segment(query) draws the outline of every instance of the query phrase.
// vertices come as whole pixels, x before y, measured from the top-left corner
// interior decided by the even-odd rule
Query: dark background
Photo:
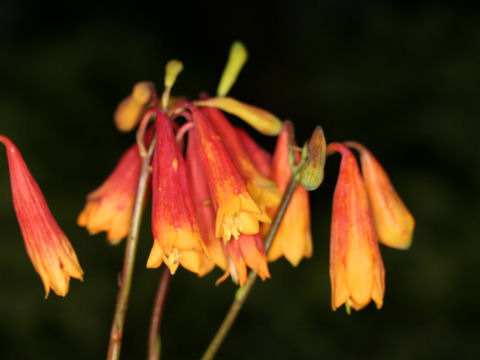
[[[99,185],[112,170],[121,153],[133,140],[133,134],[118,134],[111,121],[114,108],[138,80],[152,80],[161,88],[165,64],[171,57],[183,60],[185,68],[172,92],[194,97],[202,90],[214,92],[232,40],[240,39],[247,45],[251,57],[230,95],[295,121],[298,141],[303,142],[318,123],[322,125],[329,141],[357,140],[367,145],[381,161],[417,221],[413,246],[409,251],[396,251],[382,246],[387,284],[384,307],[379,311],[372,305],[347,317],[343,309],[331,312],[328,270],[328,249],[331,199],[338,168],[338,156],[327,163],[325,184],[311,195],[315,256],[293,269],[284,259],[271,264],[272,280],[257,285],[220,352],[218,359],[478,359],[479,319],[479,180],[480,170],[477,147],[480,111],[480,13],[477,6],[456,2],[390,3],[377,1],[366,6],[344,1],[280,2],[273,4],[234,2],[209,5],[203,3],[157,2],[155,6],[132,2],[125,6],[113,1],[100,4],[89,1],[48,4],[9,0],[0,2],[0,132],[10,137],[20,148],[27,163],[42,188],[55,217],[70,238],[85,271],[85,283],[73,280],[66,299],[52,294],[44,301],[42,284],[25,253],[11,200],[6,158],[0,156],[0,359],[100,359],[105,357],[124,246],[110,247],[103,234],[91,237],[74,223],[88,193]],[[163,359],[199,359],[229,305],[236,288],[228,281],[215,288],[219,270],[201,279],[182,269],[173,278],[163,325]],[[144,359],[150,310],[160,271],[144,269],[152,241],[148,214],[143,224],[122,352],[122,359]],[[271,149],[272,139],[256,137]]]

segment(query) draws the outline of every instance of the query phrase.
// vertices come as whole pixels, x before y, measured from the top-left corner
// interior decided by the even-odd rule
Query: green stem
[[[237,290],[235,297],[223,321],[201,359],[202,360],[209,360],[213,359],[223,342],[236,319],[241,309],[253,287],[257,277],[257,273],[251,270],[247,282],[242,287]],[[265,249],[267,253],[271,246],[271,245],[280,225],[288,205],[299,182],[299,176],[295,172],[291,177],[281,203],[265,240]]]
[[[166,299],[171,278],[171,275],[168,267],[164,266],[164,267],[159,283],[156,296],[153,307],[151,318],[149,333],[148,343],[148,347],[147,360],[156,360],[160,359],[161,343],[160,335],[160,331],[159,331]]]
[[[129,233],[126,245],[122,272],[111,331],[108,351],[107,360],[118,360],[120,355],[121,346],[126,313],[130,293],[139,233],[147,190],[148,181],[150,176],[150,167],[151,153],[142,158],[141,170],[138,183],[136,196]]]

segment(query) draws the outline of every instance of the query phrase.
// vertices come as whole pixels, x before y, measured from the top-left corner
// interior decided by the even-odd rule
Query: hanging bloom
[[[227,266],[227,262],[225,254],[224,247],[222,240],[215,235],[215,209],[210,194],[206,177],[202,167],[198,152],[195,150],[199,147],[196,143],[197,139],[191,132],[188,138],[186,161],[193,202],[195,207],[198,222],[201,236],[208,253],[208,258],[205,253],[202,258],[202,263],[200,267],[199,276],[203,276],[212,270],[215,265],[219,266],[221,269],[225,270]]]
[[[298,185],[294,193],[282,220],[281,224],[270,248],[267,255],[269,261],[274,261],[283,255],[293,266],[297,266],[300,261],[303,257],[311,257],[313,249],[310,222],[310,209],[308,193],[301,185]],[[293,139],[293,126],[291,122],[285,121],[281,132],[278,137],[272,163],[272,170],[273,178],[282,194],[286,191],[292,173],[289,162],[289,147]],[[278,207],[268,209],[268,214],[273,217],[276,214]],[[300,154],[296,151],[297,161],[300,161]],[[269,226],[265,226],[264,235],[268,232]]]
[[[127,150],[121,158],[118,164],[112,173],[101,186],[87,196],[87,202],[83,210],[76,221],[79,226],[86,227],[90,234],[96,234],[103,231],[107,232],[107,240],[112,244],[116,244],[128,235],[130,225],[133,211],[136,192],[141,166],[141,159],[137,144],[135,144]]]
[[[201,109],[215,129],[217,133],[222,139],[236,168],[240,174],[246,181],[247,188],[250,194],[257,204],[262,208],[278,206],[281,200],[280,196],[275,183],[261,174],[256,168],[251,160],[245,147],[234,128],[219,109],[208,107],[202,107]]]
[[[41,190],[29,171],[17,147],[6,137],[0,134],[0,142],[6,146],[10,174],[13,204],[21,230],[28,255],[35,269],[42,280],[47,298],[51,287],[57,295],[64,296],[68,293],[70,277],[83,280],[83,273],[74,250],[69,241],[52,216]]]
[[[384,288],[384,268],[376,236],[365,187],[362,180],[355,157],[348,148],[338,143],[331,143],[328,147],[329,152],[336,151],[341,153],[342,157],[339,175],[334,193],[333,200],[330,258],[330,274],[332,290],[332,309],[336,309],[345,303],[348,311],[351,306],[358,311],[365,306],[372,300],[376,303],[377,308],[381,308],[383,304]]]
[[[256,168],[264,177],[271,178],[271,167],[272,155],[264,149],[257,144],[250,136],[246,131],[240,128],[236,128],[237,135],[238,135],[249,155],[252,162]]]
[[[415,224],[415,220],[395,190],[386,172],[370,151],[361,144],[354,142],[347,142],[346,145],[354,148],[359,151],[360,155],[363,176],[372,211],[375,226],[378,238],[380,242],[388,246],[399,249],[407,249],[411,246],[413,232]]]
[[[259,222],[270,222],[270,218],[259,207],[251,197],[248,191],[244,181],[236,169],[223,142],[205,116],[200,110],[194,108],[192,114],[195,125],[193,132],[197,137],[198,151],[208,182],[212,199],[217,210],[216,218],[215,235],[222,238],[224,242],[228,242],[232,237],[237,238],[241,233],[251,235],[259,233]]]
[[[177,144],[170,121],[167,116],[160,111],[156,111],[156,143],[152,166],[153,170],[152,179],[152,191],[153,195],[152,212],[152,229],[155,243],[150,254],[147,264],[147,268],[155,268],[165,262],[173,275],[180,264],[192,272],[199,273],[201,265],[204,248],[200,235],[194,207],[190,192],[185,163]]]
[[[270,274],[268,268],[263,241],[260,234],[250,235],[241,234],[238,239],[233,238],[227,243],[225,245],[228,262],[228,268],[226,272],[217,282],[217,283],[221,282],[230,275],[235,283],[239,283],[239,286],[243,286],[248,278],[247,273],[247,266],[256,272],[260,277],[263,280],[270,278]]]

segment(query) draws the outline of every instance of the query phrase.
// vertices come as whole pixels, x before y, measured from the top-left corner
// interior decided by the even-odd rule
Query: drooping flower
[[[0,142],[6,146],[10,174],[13,203],[18,222],[19,223],[28,255],[35,269],[41,277],[47,297],[51,288],[58,296],[64,296],[68,293],[70,277],[83,280],[83,273],[74,250],[71,244],[51,214],[45,199],[38,185],[29,171],[17,147],[6,137],[0,134]]]
[[[363,176],[373,216],[375,227],[379,241],[388,246],[399,249],[408,249],[411,245],[415,221],[413,217],[395,190],[386,172],[370,151],[361,144],[354,142],[347,142],[346,145],[350,146],[359,151]]]
[[[328,147],[329,152],[337,151],[341,153],[342,157],[339,174],[333,198],[332,223],[330,249],[330,273],[332,292],[332,307],[334,311],[343,304],[346,304],[348,312],[350,307],[359,310],[365,306],[372,300],[376,303],[377,308],[381,308],[383,304],[385,271],[376,236],[366,190],[355,158],[348,148],[338,143],[331,143]]]
[[[270,222],[270,218],[255,202],[251,197],[244,181],[234,165],[223,142],[205,116],[199,109],[193,109],[192,115],[195,126],[192,131],[197,137],[198,151],[207,179],[212,199],[217,210],[216,218],[215,235],[222,238],[224,242],[228,242],[232,237],[237,238],[241,233],[251,235],[259,233],[259,222]]]
[[[90,193],[87,197],[87,202],[76,223],[80,226],[86,227],[90,234],[96,234],[103,231],[107,232],[107,239],[112,244],[116,244],[128,235],[134,204],[137,187],[141,166],[141,159],[137,144],[135,144],[126,151],[112,173],[99,188]]]
[[[214,205],[210,193],[206,177],[202,167],[198,152],[197,151],[198,146],[196,143],[198,139],[190,132],[188,139],[186,161],[192,197],[195,208],[201,236],[208,253],[208,258],[205,254],[202,258],[202,263],[198,276],[202,276],[209,272],[216,265],[225,270],[227,266],[227,262],[223,243],[221,238],[216,237],[215,232],[215,224],[216,218]]]
[[[274,261],[283,255],[293,266],[297,266],[303,257],[311,257],[313,249],[310,222],[310,208],[308,192],[299,184],[294,193],[285,213],[280,226],[267,255],[269,261]],[[272,162],[272,170],[273,178],[282,194],[284,194],[286,190],[292,173],[289,162],[289,147],[293,138],[293,126],[291,122],[285,120],[282,130],[277,138],[277,142]],[[268,209],[268,214],[272,217],[276,214],[278,207]],[[265,226],[264,235],[268,232],[269,226]],[[300,154],[296,151],[297,161],[300,160]]]
[[[257,204],[262,208],[278,206],[281,199],[275,183],[261,174],[254,165],[241,139],[238,135],[235,129],[221,111],[215,108],[207,107],[202,107],[201,109],[215,129],[217,133],[222,139],[236,168],[239,172],[241,176],[245,179],[248,191]]]
[[[192,272],[199,273],[201,265],[204,248],[200,234],[190,190],[185,163],[176,141],[170,121],[166,115],[157,109],[156,114],[156,143],[152,166],[153,170],[152,179],[152,228],[154,239],[154,244],[147,263],[147,268],[155,268],[165,262],[173,275],[180,264]]]

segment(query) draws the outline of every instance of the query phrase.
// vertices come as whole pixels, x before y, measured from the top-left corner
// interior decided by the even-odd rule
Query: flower
[[[363,176],[372,211],[375,227],[379,241],[388,246],[399,249],[408,249],[411,245],[415,221],[413,217],[395,190],[386,172],[370,151],[361,144],[353,142],[347,142],[346,145],[350,146],[359,151]]]
[[[351,306],[357,311],[366,306],[372,299],[376,304],[377,308],[381,308],[383,304],[385,271],[376,236],[366,190],[355,158],[348,148],[338,143],[331,143],[328,147],[328,152],[337,151],[342,155],[339,175],[335,189],[333,199],[332,222],[330,248],[330,273],[332,292],[332,309],[336,309],[345,303],[348,311]]]
[[[251,160],[245,147],[241,139],[234,128],[220,110],[210,107],[202,107],[201,109],[215,129],[217,133],[222,139],[238,172],[245,179],[248,191],[257,204],[262,208],[277,206],[279,205],[281,198],[275,183],[261,174],[256,168]]]
[[[229,265],[227,270],[221,278],[217,280],[217,284],[221,282],[230,275],[235,283],[237,283],[241,286],[243,286],[247,280],[247,266],[256,272],[260,277],[263,280],[270,278],[270,274],[268,268],[263,241],[260,234],[250,235],[241,234],[238,239],[232,238],[225,245],[228,262]]]
[[[202,264],[199,272],[199,276],[204,275],[212,270],[215,265],[219,266],[221,269],[225,270],[227,266],[227,261],[222,240],[215,235],[215,209],[211,197],[206,177],[202,167],[198,152],[197,151],[198,146],[196,143],[197,139],[191,131],[188,138],[186,161],[192,197],[195,208],[201,236],[207,250],[208,256],[204,255],[202,259]]]
[[[313,250],[312,239],[310,225],[310,209],[308,191],[304,189],[301,185],[298,185],[287,208],[271,247],[267,255],[269,261],[274,261],[283,255],[293,266],[297,266],[300,261],[303,257],[311,257]],[[277,142],[272,162],[272,170],[273,178],[282,194],[286,191],[292,173],[289,162],[289,147],[293,138],[293,126],[291,122],[285,120],[282,130],[277,138]],[[268,209],[268,214],[273,217],[276,214],[278,207]],[[269,226],[265,226],[264,234],[268,232]],[[300,154],[296,152],[297,160],[299,160]]]
[[[137,187],[141,166],[141,156],[140,158],[137,143],[128,149],[121,158],[118,164],[112,173],[101,186],[87,196],[87,203],[77,219],[78,226],[86,227],[90,234],[96,234],[103,231],[107,232],[107,239],[112,244],[116,244],[128,235],[134,204]]]
[[[71,244],[51,214],[45,199],[38,185],[29,171],[17,147],[6,137],[0,134],[0,141],[6,146],[10,174],[13,204],[23,237],[28,255],[35,269],[41,278],[45,289],[45,297],[49,297],[50,287],[58,296],[64,296],[68,293],[70,277],[83,280],[83,273],[74,250]]]
[[[147,262],[147,268],[156,268],[164,262],[169,268],[170,272],[174,274],[180,264],[185,268],[199,274],[204,248],[195,214],[195,210],[190,192],[185,163],[177,144],[170,121],[167,116],[158,110],[156,114],[156,137],[155,150],[153,158],[152,191],[153,198],[152,207],[152,228],[154,239],[154,245]]]
[[[228,242],[232,236],[237,239],[241,233],[251,235],[259,233],[259,222],[270,222],[270,218],[255,202],[250,195],[243,179],[235,167],[222,140],[203,113],[198,109],[193,108],[192,115],[195,126],[192,130],[197,138],[198,151],[207,179],[212,199],[217,210],[216,217],[215,235],[222,238],[224,242]]]

